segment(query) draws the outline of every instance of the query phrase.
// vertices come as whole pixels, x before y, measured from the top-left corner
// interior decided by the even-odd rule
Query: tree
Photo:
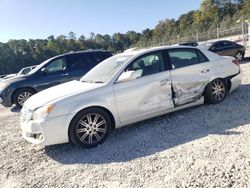
[[[75,33],[71,31],[71,32],[68,33],[68,38],[71,40],[77,40],[76,34]]]

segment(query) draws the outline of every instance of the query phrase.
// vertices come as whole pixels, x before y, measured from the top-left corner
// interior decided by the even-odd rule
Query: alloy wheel
[[[91,144],[95,144],[97,143],[105,137],[107,130],[107,123],[105,119],[102,115],[95,113],[89,113],[81,118],[78,123],[76,127],[76,133],[78,138],[82,143],[90,145]]]
[[[225,97],[226,93],[226,89],[223,81],[219,79],[217,79],[213,81],[212,84],[212,95],[215,100],[219,102],[223,100]]]
[[[239,61],[241,61],[243,58],[243,54],[241,52],[237,52],[236,56],[234,57]]]
[[[24,102],[33,95],[32,93],[25,91],[23,92],[21,92],[18,96],[17,100],[21,107],[22,105],[23,107]]]

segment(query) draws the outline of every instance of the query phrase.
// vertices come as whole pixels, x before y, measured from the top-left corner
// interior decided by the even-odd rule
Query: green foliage
[[[115,33],[111,36],[107,34],[106,35],[96,34],[91,31],[89,39],[82,35],[78,38],[74,32],[69,32],[67,36],[63,35],[56,37],[52,35],[46,39],[26,40],[11,40],[6,43],[0,43],[0,75],[3,74],[18,72],[23,67],[40,63],[45,60],[53,56],[71,51],[85,50],[90,49],[106,49],[111,51],[114,53],[120,52],[131,47],[139,47],[152,46],[164,44],[171,44],[176,43],[178,37],[188,36],[187,40],[195,40],[197,32],[201,33],[205,32],[214,35],[214,30],[218,25],[221,27],[229,27],[239,19],[243,17],[248,19],[250,16],[250,0],[204,0],[201,5],[199,10],[189,12],[180,16],[177,20],[173,19],[165,19],[157,24],[154,29],[145,29],[140,33],[133,31],[129,31],[124,34],[122,33]]]

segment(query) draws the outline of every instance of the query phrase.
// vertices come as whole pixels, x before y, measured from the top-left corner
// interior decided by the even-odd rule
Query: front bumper
[[[1,104],[6,107],[11,107],[12,105],[11,94],[12,96],[12,91],[8,89],[9,90],[0,90],[0,104]]]
[[[29,118],[24,121],[23,120],[21,116],[20,122],[22,131],[22,137],[29,142],[34,144],[45,145],[43,146],[58,144],[65,143],[69,141],[68,134],[68,127],[70,123],[70,122],[74,115],[70,113],[70,115],[61,116],[57,117],[51,117],[44,120],[31,120],[30,115]]]

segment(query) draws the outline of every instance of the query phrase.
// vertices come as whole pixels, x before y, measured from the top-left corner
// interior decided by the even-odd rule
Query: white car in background
[[[16,76],[26,75],[38,65],[34,65],[34,66],[25,67],[20,70],[17,74],[10,74],[4,77],[3,80],[15,77]]]
[[[73,81],[50,88],[34,95],[26,101],[21,112],[21,125],[23,137],[28,141],[35,144],[48,145],[64,143],[69,141],[79,146],[88,147],[93,147],[103,142],[111,130],[133,123],[164,114],[186,108],[202,104],[205,102],[214,104],[223,101],[228,94],[238,87],[241,83],[241,71],[238,63],[234,58],[228,57],[222,57],[206,50],[192,47],[158,47],[147,49],[128,50],[125,52],[114,56],[102,62],[85,75],[80,81]]]

